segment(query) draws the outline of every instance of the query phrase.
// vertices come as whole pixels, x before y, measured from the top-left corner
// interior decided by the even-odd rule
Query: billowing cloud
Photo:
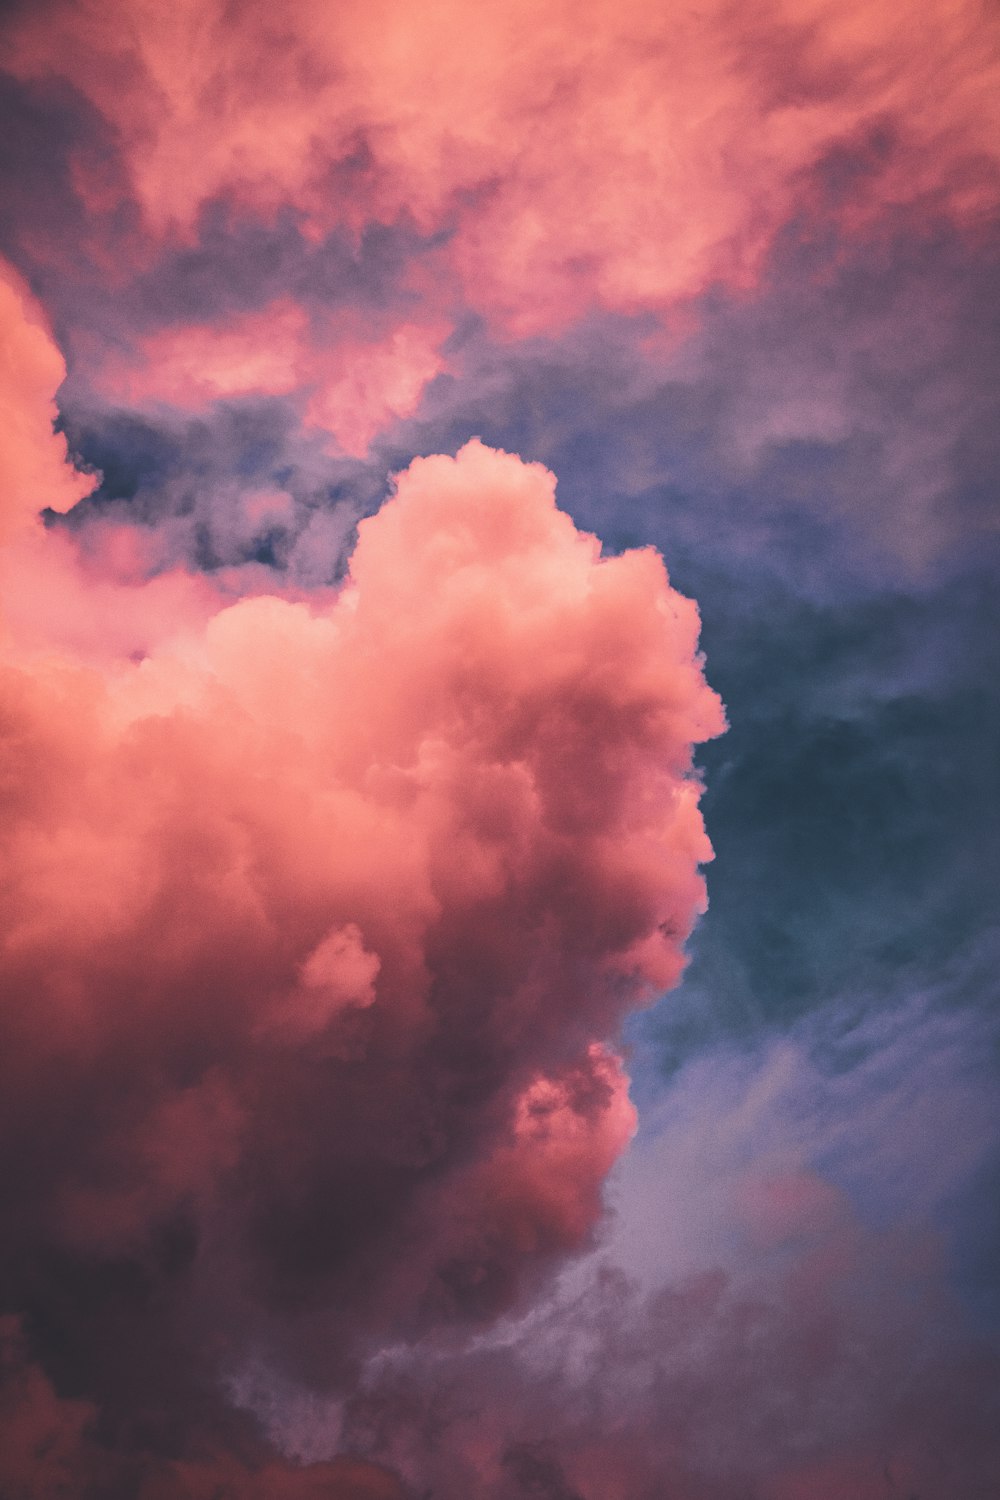
[[[362,523],[345,587],[325,606],[251,597],[152,644],[147,657],[99,668],[13,644],[5,670],[4,1199],[13,1209],[3,1255],[8,1304],[28,1315],[51,1295],[61,1307],[49,1332],[63,1379],[110,1420],[134,1428],[173,1385],[190,1392],[242,1349],[334,1385],[374,1340],[489,1319],[517,1303],[557,1256],[587,1243],[601,1215],[601,1183],[635,1128],[625,1075],[611,1044],[627,1011],[679,977],[684,939],[705,899],[698,865],[711,855],[699,814],[691,745],[722,730],[721,707],[701,675],[696,607],[670,589],[660,558],[649,549],[609,558],[556,507],[551,474],[473,442],[456,457],[415,460],[378,516]],[[100,1328],[107,1348],[97,1366],[85,1353]],[[134,1345],[158,1350],[137,1373]]]

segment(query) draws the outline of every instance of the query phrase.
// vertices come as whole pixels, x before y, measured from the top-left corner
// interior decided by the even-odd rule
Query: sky
[[[0,9],[0,1275],[1,1500],[995,1500],[1000,1484],[1000,701],[997,694],[1000,432],[1000,16],[992,0],[479,0],[175,0],[7,0]]]

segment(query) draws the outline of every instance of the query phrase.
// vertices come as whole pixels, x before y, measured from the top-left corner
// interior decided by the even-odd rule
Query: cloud
[[[146,338],[130,359],[118,356],[91,377],[104,399],[114,405],[135,408],[165,404],[187,411],[199,411],[224,398],[303,396],[305,426],[328,433],[333,451],[364,458],[375,436],[396,420],[414,415],[427,384],[445,368],[438,347],[448,332],[444,326],[426,327],[412,321],[389,327],[380,338],[372,327],[337,327],[328,320],[321,330],[309,330],[302,308],[288,300],[219,324],[195,324],[167,327]]]
[[[31,1360],[27,1342],[15,1319],[0,1319],[0,1483],[8,1500],[65,1500],[72,1496],[133,1496],[137,1500],[322,1500],[404,1500],[399,1480],[381,1466],[347,1458],[301,1466],[255,1452],[252,1438],[245,1441],[243,1458],[232,1454],[204,1455],[193,1461],[172,1461],[153,1453],[113,1454],[95,1437],[99,1414],[89,1403],[59,1398],[41,1367]]]
[[[611,547],[649,541],[664,549],[702,600],[724,574],[732,580],[710,604],[724,607],[730,588],[784,590],[838,609],[844,594],[893,588],[916,595],[948,576],[980,568],[996,546],[995,476],[1000,465],[990,394],[999,377],[993,291],[998,274],[995,237],[973,245],[941,215],[901,211],[845,243],[833,208],[787,225],[764,262],[753,297],[716,289],[691,306],[689,322],[666,336],[644,319],[593,318],[561,337],[499,343],[479,331],[468,336],[452,359],[456,377],[438,382],[404,433],[394,438],[418,448],[458,446],[471,431],[558,471],[563,501],[580,524],[597,530]]]
[[[679,977],[683,942],[705,900],[699,864],[711,855],[697,808],[691,744],[722,730],[721,705],[703,680],[695,605],[670,589],[659,555],[646,550],[609,558],[555,506],[552,474],[472,442],[456,456],[415,460],[378,516],[362,522],[345,587],[311,606],[264,595],[181,620],[136,660],[90,661],[13,639],[2,684],[5,719],[3,1194],[12,1226],[2,1254],[8,1306],[42,1328],[36,1389],[99,1408],[101,1427],[141,1454],[150,1441],[179,1464],[193,1461],[191,1433],[223,1419],[224,1399],[203,1394],[240,1350],[335,1386],[373,1343],[440,1325],[484,1324],[520,1301],[562,1256],[588,1243],[601,1214],[601,1183],[635,1127],[625,1076],[612,1044],[625,1014]],[[132,585],[140,599],[171,587],[169,573],[146,583]]]
[[[741,1294],[723,1275],[707,1274],[647,1296],[612,1270],[594,1276],[575,1299],[544,1312],[514,1340],[464,1353],[423,1350],[418,1361],[401,1353],[372,1373],[351,1407],[349,1437],[391,1458],[411,1483],[445,1495],[471,1493],[493,1500],[648,1500],[671,1491],[698,1500],[728,1500],[742,1492],[776,1500],[855,1494],[866,1500],[886,1500],[897,1492],[942,1500],[953,1494],[987,1498],[997,1456],[993,1433],[995,1362],[981,1350],[941,1348],[922,1336],[916,1301],[931,1320],[939,1315],[936,1287],[919,1246],[877,1241],[834,1210],[823,1247],[804,1250],[793,1271]]]
[[[140,0],[119,0],[112,9],[79,4],[14,16],[9,63],[18,78],[67,77],[118,131],[136,198],[154,235],[191,234],[204,205],[225,196],[267,218],[291,204],[312,236],[410,217],[427,233],[449,232],[444,264],[471,301],[499,326],[520,333],[566,324],[592,305],[624,312],[667,309],[717,281],[746,286],[814,169],[844,180],[844,154],[872,142],[880,163],[873,180],[843,197],[842,220],[850,231],[887,206],[944,198],[952,215],[973,226],[996,200],[996,151],[990,116],[997,69],[993,23],[979,5],[943,0],[920,8],[919,25],[868,0],[844,6],[763,4],[738,16],[724,3],[660,13],[638,2],[613,6],[594,0],[571,18],[560,0],[539,8],[499,2],[477,9],[474,26],[462,6],[330,8],[299,0],[277,20],[261,5],[187,5],[168,20]]]
[[[990,130],[996,27],[979,6],[940,1],[913,26],[868,0],[841,7],[699,8],[697,15],[594,5],[587,36],[555,5],[525,21],[507,1],[477,12],[477,51],[447,6],[416,19],[387,3],[382,19],[393,48],[367,46],[366,20],[301,3],[276,26],[256,5],[188,8],[172,28],[150,10],[120,1],[113,10],[72,4],[10,18],[7,114],[20,168],[4,237],[9,254],[42,295],[71,365],[63,411],[79,452],[130,455],[121,406],[181,459],[142,476],[143,519],[172,517],[170,558],[198,567],[289,568],[297,582],[330,582],[344,568],[354,522],[380,500],[388,473],[418,452],[454,451],[475,434],[558,471],[566,505],[588,528],[648,540],[667,514],[671,556],[722,545],[787,561],[788,574],[819,589],[833,545],[854,570],[914,577],[996,527],[985,470],[997,464],[989,391],[995,381],[995,157]],[[279,525],[253,525],[239,489],[286,490],[296,503]],[[94,162],[115,162],[119,185],[94,192]],[[188,33],[199,36],[197,68],[184,61]]]
[[[850,1026],[841,1006],[802,1022],[791,1035],[741,1053],[717,1050],[691,1061],[646,1115],[636,1146],[616,1172],[613,1219],[600,1251],[566,1272],[556,1293],[477,1339],[384,1350],[370,1361],[340,1417],[341,1438],[392,1463],[419,1490],[510,1499],[644,1500],[670,1492],[712,1500],[748,1493],[775,1500],[856,1494],[871,1500],[912,1493],[938,1500],[957,1494],[987,1497],[995,1470],[996,1357],[950,1286],[956,1191],[975,1197],[977,1164],[992,1151],[997,1087],[987,1060],[996,1022],[942,1005],[939,997],[902,1003],[866,1026]],[[275,1436],[307,1455],[322,1451],[323,1429],[294,1392],[275,1390],[266,1417]]]
[[[43,505],[60,512],[69,509],[93,487],[95,481],[67,465],[66,441],[52,430],[56,414],[53,393],[65,374],[65,367],[41,311],[13,270],[0,264],[0,395],[3,401],[4,425],[0,478],[0,541],[30,527]]]
[[[0,498],[0,884],[0,1198],[0,1490],[24,1500],[204,1500],[311,1495],[497,1500],[992,1499],[996,1461],[996,1089],[990,1078],[996,869],[995,546],[996,17],[975,0],[890,9],[872,0],[653,7],[636,0],[344,5],[45,0],[4,8],[0,249],[16,269],[0,280],[8,432]],[[683,980],[685,940],[705,902],[702,811],[720,857]],[[735,727],[691,757],[723,724],[701,672],[698,610],[713,677]]]

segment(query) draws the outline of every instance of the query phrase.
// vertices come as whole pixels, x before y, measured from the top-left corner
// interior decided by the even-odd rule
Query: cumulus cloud
[[[684,939],[705,899],[698,865],[708,857],[691,745],[722,730],[721,706],[702,678],[696,606],[670,589],[660,557],[649,549],[609,558],[556,507],[551,474],[473,442],[456,457],[415,460],[378,516],[362,523],[347,582],[331,603],[254,597],[177,628],[143,658],[95,666],[14,640],[4,670],[5,747],[3,1196],[11,1211],[2,1262],[10,1310],[45,1317],[45,1350],[62,1398],[93,1402],[134,1448],[151,1422],[168,1454],[185,1461],[183,1412],[228,1359],[257,1352],[333,1387],[373,1344],[440,1325],[483,1324],[518,1302],[560,1256],[587,1244],[601,1216],[601,1183],[635,1128],[615,1038],[624,1015],[679,977]]]

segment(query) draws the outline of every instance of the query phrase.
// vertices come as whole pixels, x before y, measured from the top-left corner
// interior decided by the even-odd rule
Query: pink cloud
[[[82,547],[75,536],[57,533],[26,535],[0,553],[0,590],[3,596],[3,620],[11,637],[11,652],[21,654],[44,650],[68,651],[81,660],[106,663],[146,656],[158,642],[201,629],[222,603],[218,584],[180,569],[161,571],[156,568],[157,546],[133,527],[105,526],[96,522],[87,528]]]
[[[337,1369],[370,1341],[452,1322],[479,1324],[519,1301],[563,1254],[587,1243],[602,1213],[601,1184],[635,1124],[613,1039],[626,1013],[680,973],[683,941],[705,900],[699,863],[710,857],[691,773],[693,744],[723,729],[722,709],[702,676],[696,606],[673,591],[654,551],[608,557],[556,507],[552,474],[472,441],[456,456],[415,460],[378,516],[362,522],[346,586],[312,605],[262,595],[221,608],[169,574],[145,583],[146,563],[111,530],[89,559],[50,535],[34,543],[39,591],[57,592],[64,617],[41,648],[25,600],[13,608],[2,683],[8,804],[3,851],[4,1124],[0,1174],[18,1226],[4,1252],[12,1296],[26,1295],[39,1255],[90,1266],[132,1257],[154,1269],[164,1226],[181,1224],[198,1253],[163,1303],[170,1344],[184,1351],[107,1399],[141,1403],[143,1380],[202,1380],[224,1350],[263,1348],[291,1368]],[[100,1312],[87,1298],[70,1313],[73,1326]],[[134,619],[116,612],[134,594]]]
[[[257,312],[240,316],[219,324],[192,324],[164,328],[144,339],[135,358],[115,357],[98,374],[100,388],[112,399],[129,406],[161,402],[196,411],[215,399],[253,394],[286,395],[300,384],[301,347],[306,335],[306,318],[294,302],[284,301]]]
[[[427,384],[446,367],[439,349],[449,331],[446,324],[380,320],[382,327],[361,326],[359,319],[322,319],[312,328],[303,309],[287,299],[260,310],[217,322],[166,327],[144,338],[132,353],[117,352],[95,371],[95,381],[102,394],[116,403],[137,408],[164,403],[187,411],[202,411],[215,400],[251,396],[300,396],[305,426],[329,433],[331,449],[363,458],[378,433],[395,421],[414,415]]]
[[[327,351],[314,350],[309,372],[314,389],[305,410],[306,425],[329,432],[343,452],[364,457],[377,434],[393,421],[415,415],[427,385],[447,367],[439,349],[449,330],[443,324],[427,326],[405,321],[379,340],[351,337]]]
[[[61,73],[83,90],[121,133],[137,196],[155,235],[190,234],[200,205],[222,194],[265,216],[293,204],[311,235],[407,216],[428,232],[454,231],[442,258],[448,290],[457,276],[469,301],[510,333],[559,327],[593,305],[627,312],[670,309],[716,281],[746,286],[780,226],[809,203],[809,174],[833,148],[862,151],[872,130],[893,139],[893,149],[872,155],[841,211],[844,227],[856,230],[898,203],[935,202],[972,227],[997,203],[995,101],[999,80],[993,20],[972,0],[934,0],[911,14],[873,0],[766,3],[737,13],[725,2],[664,10],[636,1],[527,5],[501,0],[470,10],[454,2],[417,9],[386,0],[375,8],[297,0],[277,19],[262,5],[187,4],[166,14],[143,0],[116,0],[115,6],[67,5],[58,19],[27,11],[11,34],[12,65],[23,77]]]
[[[12,270],[0,264],[0,401],[4,414],[3,441],[0,445],[0,541],[30,527],[39,511],[46,507],[65,512],[94,487],[95,480],[68,465],[65,439],[52,430],[56,414],[54,394],[65,375],[65,365],[49,331],[44,316],[24,285]]]

